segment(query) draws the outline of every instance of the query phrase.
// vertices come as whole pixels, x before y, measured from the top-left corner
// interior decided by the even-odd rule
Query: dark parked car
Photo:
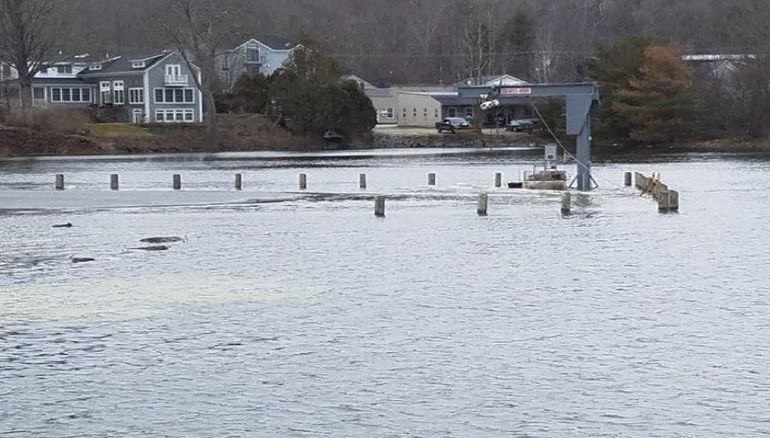
[[[436,128],[439,133],[444,132],[449,132],[454,133],[458,130],[470,128],[470,123],[466,119],[459,117],[448,117],[439,122],[436,123]]]
[[[539,119],[516,119],[510,121],[505,129],[510,132],[530,132],[539,127]]]

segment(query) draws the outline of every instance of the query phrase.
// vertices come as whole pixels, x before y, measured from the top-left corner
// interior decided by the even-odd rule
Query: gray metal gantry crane
[[[533,104],[536,100],[546,98],[564,98],[566,102],[567,135],[576,136],[577,189],[581,191],[592,191],[594,181],[591,174],[591,117],[593,112],[600,104],[600,98],[598,88],[595,83],[564,83],[562,84],[532,84],[509,86],[466,86],[458,88],[458,98],[470,105],[476,105],[481,101],[495,100],[495,105]]]

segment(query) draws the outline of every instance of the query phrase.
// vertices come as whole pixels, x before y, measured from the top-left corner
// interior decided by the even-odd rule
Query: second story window
[[[171,64],[170,65],[166,65],[166,73],[169,77],[176,78],[180,76],[181,74],[181,65]]]
[[[257,46],[248,46],[246,49],[246,62],[249,63],[259,63],[260,54],[259,47]]]
[[[70,65],[60,65],[56,67],[56,70],[58,74],[71,74],[72,72],[72,66]]]

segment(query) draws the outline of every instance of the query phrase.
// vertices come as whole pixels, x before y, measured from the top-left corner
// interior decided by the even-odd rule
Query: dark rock
[[[150,252],[154,252],[165,251],[169,250],[168,246],[157,245],[159,246],[152,246],[144,247],[132,248],[133,250],[137,250]]]
[[[61,224],[53,225],[53,228],[72,228],[74,224],[68,223],[64,224]]]
[[[71,259],[73,263],[86,263],[95,261],[95,259],[94,258],[78,257],[74,257]]]
[[[183,239],[179,237],[154,237],[150,238],[146,238],[141,240],[142,243],[159,244],[168,243],[172,243],[181,242]]]

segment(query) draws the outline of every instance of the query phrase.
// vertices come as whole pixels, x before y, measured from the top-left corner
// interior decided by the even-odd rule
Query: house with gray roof
[[[63,58],[50,64],[34,77],[32,86],[33,104],[38,107],[93,108],[102,113],[110,113],[110,121],[142,124],[147,123],[199,123],[203,121],[203,103],[202,94],[195,85],[195,77],[200,78],[200,70],[196,67],[191,70],[177,53],[165,51],[127,54],[97,58],[86,54]]]
[[[238,79],[245,74],[253,76],[260,75],[269,76],[284,65],[293,51],[299,44],[283,37],[268,35],[247,39],[246,41],[236,40],[228,42],[217,59],[217,67],[224,92],[230,90]]]

